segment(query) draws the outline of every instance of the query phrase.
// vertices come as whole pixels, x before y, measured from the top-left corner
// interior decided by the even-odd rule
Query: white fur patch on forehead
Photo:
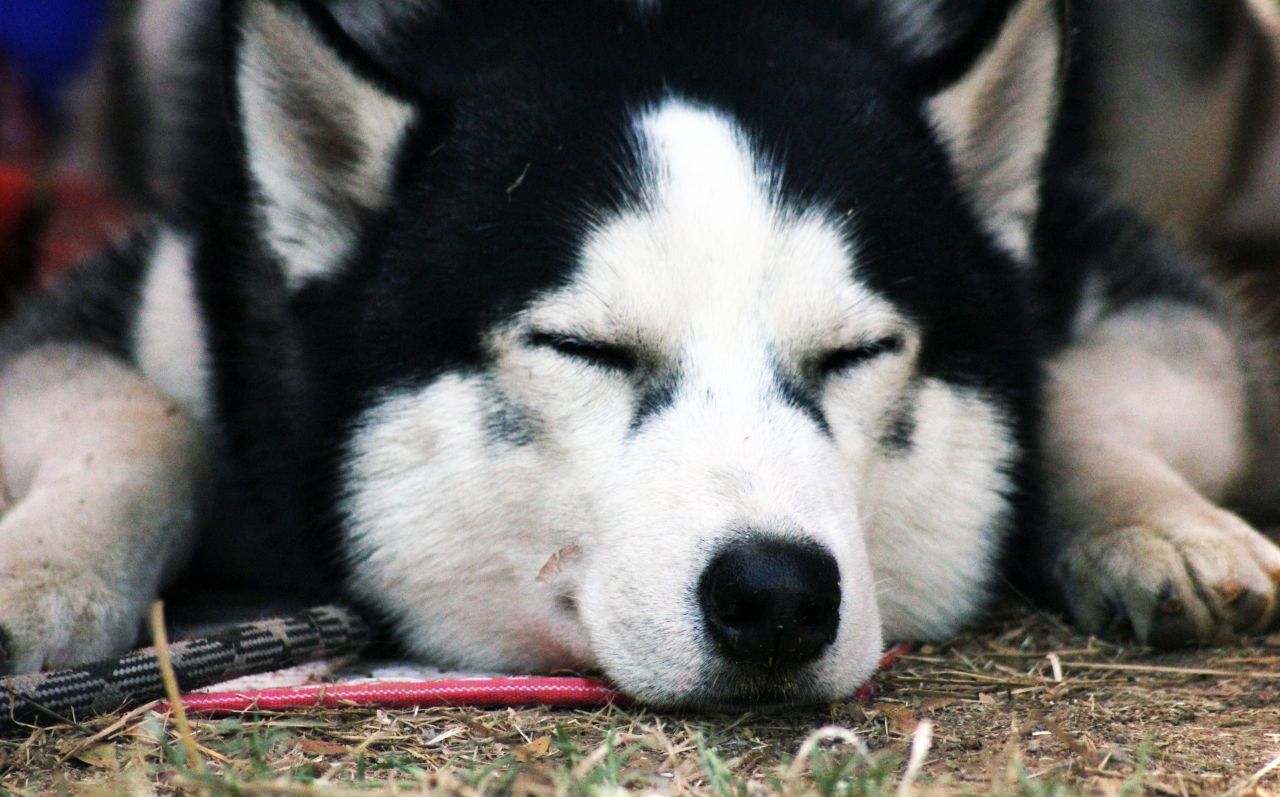
[[[782,203],[778,169],[755,150],[746,133],[722,111],[671,98],[637,116],[636,129],[641,149],[644,208],[627,210],[600,222],[584,244],[579,272],[567,287],[543,299],[528,313],[531,324],[591,336],[634,339],[666,351],[701,349],[703,362],[740,362],[748,346],[755,352],[750,360],[760,360],[768,343],[776,350],[839,346],[868,337],[900,332],[904,322],[888,302],[856,278],[857,248],[848,230],[853,220],[836,216],[824,207],[799,208]]]
[[[673,211],[694,210],[718,203],[731,203],[740,209],[745,204],[759,211],[766,211],[770,202],[768,186],[768,166],[753,153],[745,136],[733,121],[713,109],[676,101],[670,101],[642,116],[637,122],[656,178],[657,199]]]

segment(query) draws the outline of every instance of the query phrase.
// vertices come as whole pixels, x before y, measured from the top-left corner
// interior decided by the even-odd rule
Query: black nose
[[[814,659],[833,642],[838,632],[841,596],[838,565],[830,553],[817,544],[804,544],[777,538],[754,538],[735,541],[719,552],[700,578],[699,595],[707,628],[722,654],[733,660],[774,669],[800,665]]]

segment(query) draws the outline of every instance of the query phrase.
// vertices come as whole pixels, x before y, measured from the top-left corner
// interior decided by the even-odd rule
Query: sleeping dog
[[[1075,22],[1055,0],[590,0],[550,3],[455,0],[409,3],[136,1],[114,35],[152,38],[113,69],[116,98],[99,118],[114,168],[154,210],[153,224],[31,303],[4,329],[0,378],[0,465],[11,504],[0,522],[0,617],[12,670],[52,667],[111,654],[131,644],[142,610],[164,587],[196,578],[302,596],[342,595],[376,614],[407,653],[446,667],[521,671],[592,667],[651,705],[768,705],[843,697],[872,674],[886,639],[939,639],[970,623],[1007,582],[1065,606],[1087,631],[1126,626],[1143,642],[1166,646],[1266,628],[1275,618],[1280,549],[1224,505],[1277,487],[1274,375],[1242,314],[1197,259],[1115,200],[1122,180],[1100,181],[1073,114]]]

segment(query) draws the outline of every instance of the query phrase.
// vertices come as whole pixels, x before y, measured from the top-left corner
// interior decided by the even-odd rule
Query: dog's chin
[[[856,692],[859,684],[838,686],[824,683],[808,669],[787,672],[746,669],[724,664],[709,667],[692,689],[675,692],[658,691],[651,687],[639,692],[630,692],[624,685],[621,690],[639,703],[654,709],[706,712],[776,712],[830,703],[850,696]]]

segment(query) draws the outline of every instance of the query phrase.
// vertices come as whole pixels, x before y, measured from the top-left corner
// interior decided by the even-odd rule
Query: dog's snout
[[[816,544],[803,544],[787,540],[752,538],[732,543],[717,554],[700,578],[699,597],[706,627],[722,654],[735,661],[775,669],[801,665],[816,658],[837,638],[841,596],[838,564],[828,551]]]

